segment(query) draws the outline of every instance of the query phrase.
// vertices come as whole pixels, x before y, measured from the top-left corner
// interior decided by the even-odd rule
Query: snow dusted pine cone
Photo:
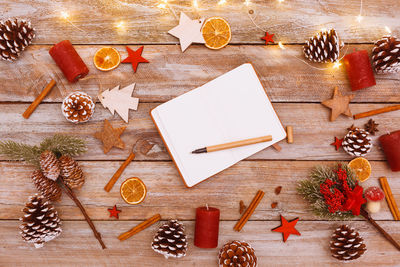
[[[42,152],[39,160],[41,169],[45,177],[54,181],[56,181],[58,178],[60,174],[60,166],[59,161],[54,153],[50,151],[46,150],[46,151]]]
[[[311,61],[325,63],[330,62],[334,62],[338,60],[340,52],[340,50],[343,46],[343,44],[339,42],[339,38],[335,30],[331,29],[332,30],[325,30],[318,33],[307,41],[303,49],[305,57]]]
[[[166,258],[171,257],[178,258],[182,257],[186,255],[187,247],[187,240],[183,224],[175,220],[170,220],[170,221],[162,225],[156,234],[152,243],[152,247],[155,252],[162,254]]]
[[[376,42],[372,51],[372,57],[373,65],[375,69],[376,73],[380,74],[391,73],[395,73],[400,71],[400,40],[395,37],[391,36],[385,36]]]
[[[56,182],[45,177],[41,171],[37,170],[32,173],[31,177],[36,187],[42,196],[43,196],[51,201],[56,201],[60,199],[61,197],[62,192],[60,187]]]
[[[31,26],[30,22],[23,20],[14,19],[10,19],[5,21],[0,22],[0,57],[4,60],[11,61],[15,61],[19,57],[21,52],[28,46],[30,45],[32,41],[35,36],[34,30]]]
[[[257,257],[255,256],[255,252],[253,248],[246,242],[242,241],[233,241],[225,244],[221,249],[219,253],[219,267],[257,267]]]
[[[337,258],[339,260],[347,261],[356,259],[363,255],[366,250],[366,246],[363,242],[363,238],[360,237],[358,232],[351,228],[347,225],[343,225],[337,228],[332,236],[332,240],[330,243],[330,249],[333,257]]]
[[[62,232],[61,223],[58,214],[53,205],[49,203],[49,201],[42,196],[37,194],[30,198],[30,199],[23,211],[25,213],[23,217],[19,219],[23,222],[20,227],[23,240],[29,243],[33,243],[36,248],[42,247],[44,243],[50,241],[58,236]]]
[[[91,97],[87,94],[83,92],[75,92],[70,94],[63,100],[62,107],[62,112],[68,121],[75,123],[80,123],[87,122],[92,116],[94,112],[95,105]]]
[[[84,184],[85,180],[82,169],[80,167],[76,161],[69,156],[61,156],[59,159],[61,170],[60,174],[64,181],[71,189],[74,188],[79,188]]]
[[[359,157],[362,156],[366,155],[370,151],[372,147],[371,138],[369,137],[369,133],[363,129],[352,127],[351,127],[346,135],[343,140],[342,145],[343,149],[350,155]]]

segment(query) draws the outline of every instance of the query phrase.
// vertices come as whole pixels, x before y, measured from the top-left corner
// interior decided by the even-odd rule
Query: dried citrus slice
[[[120,189],[120,193],[125,202],[129,204],[137,204],[141,203],[144,199],[146,195],[147,191],[145,184],[138,178],[136,177],[131,177],[133,178],[129,178],[122,183]]]
[[[121,60],[119,52],[115,49],[110,47],[104,47],[100,49],[95,53],[93,61],[96,68],[102,71],[107,71],[112,70],[119,66]]]
[[[362,157],[359,157],[354,159],[347,165],[354,170],[358,179],[362,182],[366,181],[370,176],[371,174],[371,166],[368,160]]]
[[[213,49],[218,49],[222,48],[228,44],[231,39],[231,30],[229,25],[227,21],[220,17],[211,17],[204,22],[203,26],[201,31],[205,42],[206,47]]]

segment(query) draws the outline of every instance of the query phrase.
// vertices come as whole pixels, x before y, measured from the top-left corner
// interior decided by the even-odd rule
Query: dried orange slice
[[[115,49],[110,47],[104,47],[100,49],[95,53],[93,61],[96,68],[102,71],[107,71],[112,70],[119,66],[121,60],[119,52]]]
[[[129,178],[122,183],[120,189],[120,193],[125,202],[129,204],[138,204],[142,202],[145,198],[147,191],[145,184],[138,178],[136,177],[131,177],[133,178]]]
[[[213,49],[219,49],[224,47],[228,44],[231,39],[231,30],[229,25],[227,21],[220,17],[211,17],[204,22],[203,26],[201,31],[205,42],[206,47]]]
[[[358,179],[362,182],[366,181],[370,176],[371,174],[371,166],[368,160],[362,157],[359,157],[354,159],[347,165],[354,170]]]

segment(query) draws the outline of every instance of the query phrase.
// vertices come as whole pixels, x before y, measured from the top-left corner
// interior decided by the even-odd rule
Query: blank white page
[[[187,186],[190,187],[231,166],[241,160],[285,138],[286,134],[251,64],[244,64],[202,86],[159,106],[152,111],[152,115],[182,175]],[[208,153],[200,154],[192,154],[191,151],[198,148],[256,137],[272,134],[273,141]]]

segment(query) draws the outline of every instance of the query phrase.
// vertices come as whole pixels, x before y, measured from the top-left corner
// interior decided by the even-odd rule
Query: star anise
[[[379,132],[378,128],[376,127],[380,124],[377,124],[374,120],[370,119],[365,125],[365,130],[370,133],[370,134],[375,135],[376,132]]]

